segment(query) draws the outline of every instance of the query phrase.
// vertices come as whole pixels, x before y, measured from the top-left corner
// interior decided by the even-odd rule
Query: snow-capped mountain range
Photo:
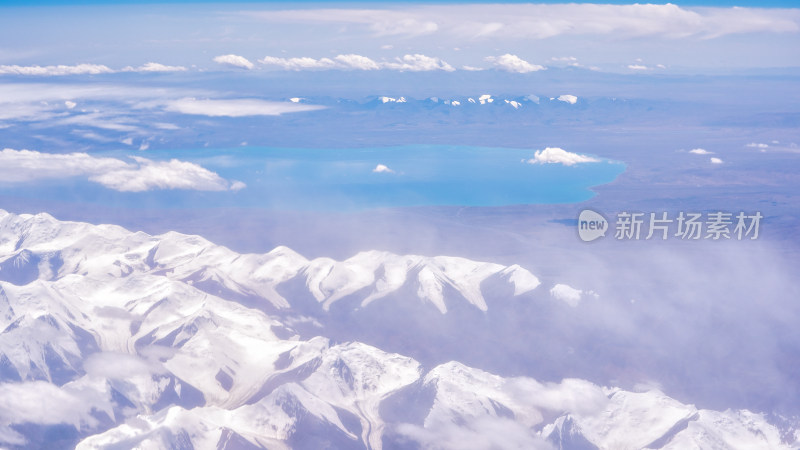
[[[377,341],[368,325],[378,319],[403,323],[416,320],[428,327],[469,314],[478,317],[510,303],[551,300],[539,279],[525,268],[442,256],[431,257],[368,251],[342,261],[325,258],[308,259],[283,246],[265,254],[240,254],[199,237],[170,232],[157,237],[112,226],[59,221],[48,215],[0,214],[0,446],[11,448],[154,448],[158,449],[345,448],[606,448],[797,448],[800,434],[792,427],[747,410],[712,411],[677,401],[654,386],[626,390],[576,378],[544,383],[529,376],[502,376],[455,361],[433,362],[375,346],[378,341],[399,349],[391,335]]]

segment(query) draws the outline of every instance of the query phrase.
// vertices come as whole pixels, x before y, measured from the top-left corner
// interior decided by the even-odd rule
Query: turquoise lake
[[[520,204],[544,204],[580,202],[593,197],[591,187],[611,182],[626,169],[623,163],[607,160],[570,166],[559,164],[531,164],[523,161],[533,158],[535,150],[457,146],[414,146],[343,149],[322,149],[243,147],[219,149],[147,150],[134,155],[156,160],[178,159],[197,163],[227,179],[244,182],[247,187],[238,191],[210,192],[172,190],[140,192],[117,192],[84,180],[75,180],[71,186],[62,186],[62,182],[40,183],[24,193],[17,188],[17,194],[112,205],[119,204],[136,207],[161,207],[165,208],[234,206],[286,210],[344,211],[391,207],[445,205],[480,206],[498,206]],[[131,156],[130,152],[106,152],[97,155],[124,159]],[[378,165],[387,166],[392,172],[374,172]]]

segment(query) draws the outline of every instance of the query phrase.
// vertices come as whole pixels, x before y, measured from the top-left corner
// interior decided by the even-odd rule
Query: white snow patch
[[[558,97],[557,100],[571,104],[575,104],[576,103],[578,99],[576,96],[567,94],[563,94]]]

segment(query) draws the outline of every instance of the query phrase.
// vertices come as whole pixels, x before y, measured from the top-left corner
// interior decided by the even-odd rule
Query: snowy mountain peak
[[[214,244],[199,236],[170,232],[157,236],[130,232],[118,226],[61,222],[45,214],[32,216],[4,213],[0,222],[0,264],[10,264],[21,279],[59,279],[71,274],[79,274],[96,279],[121,278],[135,274],[162,274],[172,280],[186,283],[210,294],[265,300],[270,308],[287,309],[292,305],[280,292],[282,285],[301,279],[309,294],[326,310],[341,299],[357,296],[362,307],[396,293],[408,286],[421,299],[445,314],[448,308],[444,298],[448,289],[453,289],[465,301],[483,311],[489,309],[480,286],[491,277],[499,276],[514,287],[514,295],[523,295],[538,286],[538,278],[519,266],[507,267],[455,257],[437,256],[397,255],[383,251],[364,251],[342,261],[321,257],[310,261],[287,247],[278,247],[265,254],[240,254]]]

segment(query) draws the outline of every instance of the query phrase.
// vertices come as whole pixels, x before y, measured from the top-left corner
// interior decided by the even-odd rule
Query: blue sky
[[[0,65],[72,65],[82,63],[108,66],[114,70],[150,62],[196,70],[217,70],[227,68],[265,70],[345,69],[454,70],[492,69],[530,71],[538,67],[571,67],[614,72],[658,73],[792,67],[800,60],[800,46],[796,45],[800,24],[800,9],[739,9],[708,2],[702,7],[671,5],[520,4],[424,3],[243,3],[224,5],[214,3],[126,4],[98,4],[63,7],[44,2],[44,6],[15,8],[0,16],[0,40],[8,44],[0,48]],[[235,54],[248,62],[232,65],[214,58]],[[423,55],[426,59],[409,60],[406,55]],[[502,55],[513,55],[519,59],[502,61]],[[369,59],[354,62],[350,54]],[[351,58],[344,62],[335,58],[342,56]]]
[[[156,0],[123,0],[119,1],[97,0],[45,0],[19,1],[5,0],[0,2],[0,6],[62,5],[102,5],[125,4],[178,4],[211,3],[219,4],[222,2],[211,0],[174,0],[170,1]],[[691,1],[674,0],[667,3],[685,6],[739,6],[779,8],[792,8],[797,6],[797,2],[790,0],[767,0],[763,1],[749,0],[727,1],[707,1],[697,0]],[[466,3],[479,4],[497,4],[532,3],[551,4],[566,3],[558,1],[529,1],[515,0],[493,1],[471,0],[467,1],[455,0],[448,1],[444,0],[434,1],[413,0],[402,2],[348,2],[348,4],[367,4],[376,5],[381,3],[388,4],[416,3],[437,4],[462,4]],[[311,5],[320,4],[344,4],[344,2],[333,0],[299,0],[290,3]],[[597,3],[623,5],[633,3],[628,1],[610,0],[599,2],[573,1],[568,3]],[[270,4],[290,4],[287,2],[279,2],[259,0],[241,0],[235,3]],[[649,2],[656,4],[661,4],[661,2]]]

